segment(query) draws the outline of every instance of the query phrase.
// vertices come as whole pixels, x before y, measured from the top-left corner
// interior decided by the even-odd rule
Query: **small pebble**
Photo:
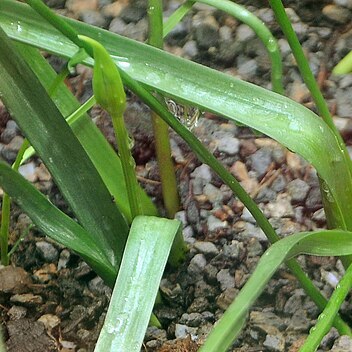
[[[58,259],[59,255],[58,251],[52,244],[45,241],[40,241],[36,242],[36,247],[40,256],[46,261],[49,262],[56,262]]]
[[[228,222],[226,221],[222,221],[215,217],[216,216],[210,215],[208,218],[207,222],[208,230],[210,231],[214,231],[218,229],[225,228],[228,226]]]
[[[202,242],[198,241],[194,243],[194,248],[201,253],[202,253],[206,256],[208,256],[212,257],[218,254],[219,252],[219,251],[215,245],[211,242]]]

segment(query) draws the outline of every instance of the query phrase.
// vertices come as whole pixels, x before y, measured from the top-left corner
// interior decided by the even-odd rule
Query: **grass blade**
[[[113,265],[118,265],[122,255],[125,241],[127,237],[128,227],[125,220],[112,200],[111,196],[93,165],[79,142],[48,95],[45,90],[27,64],[17,52],[14,46],[7,37],[5,33],[0,28],[0,40],[1,44],[0,57],[0,96],[31,144],[36,150],[51,173],[55,181],[80,222],[92,237],[98,236],[101,247],[109,257]]]
[[[117,269],[110,262],[101,248],[97,238],[92,238],[89,233],[73,220],[57,208],[41,193],[18,173],[5,163],[0,162],[0,182],[1,186],[10,197],[15,202],[25,211],[39,229],[48,236],[54,240],[73,250],[77,253],[112,287],[117,273]]]
[[[99,339],[95,348],[95,352],[110,352],[121,351],[140,352],[144,336],[150,317],[161,279],[172,244],[176,234],[182,229],[179,221],[153,217],[137,216],[133,222],[128,238],[124,254],[106,318]]]
[[[250,278],[242,289],[239,294],[216,325],[203,346],[200,350],[202,352],[226,352],[236,337],[233,332],[238,330],[238,325],[255,301],[263,291],[266,285],[277,269],[284,261],[300,254],[306,254],[324,256],[335,256],[348,255],[352,254],[352,232],[333,230],[320,231],[307,233],[301,233],[289,236],[273,244],[264,254],[259,261],[257,267]]]

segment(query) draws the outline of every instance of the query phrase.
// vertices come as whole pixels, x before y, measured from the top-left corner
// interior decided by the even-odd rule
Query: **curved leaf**
[[[57,208],[42,194],[31,184],[4,162],[0,162],[0,185],[11,198],[16,203],[26,212],[38,228],[49,237],[78,253],[111,287],[114,283],[117,271],[112,265],[107,258],[97,239],[92,238],[89,233],[73,220]]]
[[[300,254],[305,254],[323,256],[340,256],[352,254],[352,232],[331,230],[320,231],[307,233],[301,233],[289,236],[273,244],[263,255],[259,261],[255,270],[232,304],[231,304],[210,334],[200,351],[205,352],[225,352],[233,342],[240,331],[239,325],[243,326],[243,318],[255,301],[263,291],[267,283],[279,267],[283,262]],[[238,334],[233,334],[235,330]]]

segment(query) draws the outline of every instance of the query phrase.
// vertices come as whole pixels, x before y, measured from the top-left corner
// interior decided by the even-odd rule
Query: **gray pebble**
[[[183,237],[186,243],[188,244],[192,244],[197,240],[194,237],[194,232],[192,227],[190,226],[188,226],[183,229]]]
[[[189,32],[189,29],[187,25],[187,21],[183,21],[178,23],[177,24],[169,33],[166,38],[166,42],[170,45],[176,46],[177,45],[179,46],[184,44],[187,36]]]
[[[22,165],[19,168],[19,173],[29,181],[31,182],[35,182],[37,180],[36,169],[36,164],[33,162],[29,162],[29,163]]]
[[[251,165],[253,170],[257,172],[259,178],[263,177],[265,174],[268,168],[272,162],[272,153],[271,149],[263,147],[250,156]]]
[[[339,117],[348,117],[352,116],[352,104],[350,92],[350,88],[345,90],[346,89],[339,89],[338,87],[336,95],[337,109],[337,113]]]
[[[207,220],[207,224],[209,232],[210,231],[214,231],[218,229],[225,228],[228,226],[228,222],[226,221],[222,221],[214,216],[212,215],[210,215]]]
[[[289,298],[286,303],[284,307],[284,313],[287,314],[293,314],[299,309],[302,307],[302,298],[305,295],[303,290],[301,289],[296,289],[292,295]]]
[[[206,184],[203,190],[204,195],[206,195],[207,199],[212,203],[214,208],[222,204],[223,200],[223,196],[224,196],[220,189],[209,183],[210,184]]]
[[[276,193],[273,189],[266,187],[265,187],[261,189],[255,198],[256,201],[260,203],[262,202],[265,203],[273,201],[277,198],[277,191]]]
[[[205,164],[202,164],[202,165],[196,168],[190,175],[193,178],[199,178],[203,180],[204,184],[204,185],[210,182],[212,178],[211,170],[209,166]]]
[[[270,188],[276,192],[282,192],[285,188],[287,183],[285,178],[284,176],[280,174],[273,182]]]
[[[38,241],[40,242],[36,242],[36,247],[40,256],[47,262],[56,262],[58,259],[59,255],[58,251],[52,244],[45,241]]]
[[[263,231],[259,227],[254,225],[250,223],[247,223],[246,222],[244,232],[243,230],[242,235],[243,237],[256,238],[260,241],[265,242],[267,241],[267,239]]]
[[[220,139],[217,144],[217,149],[218,147],[219,152],[223,152],[228,154],[230,155],[234,155],[238,153],[239,152],[240,142],[237,138],[231,137],[225,137],[221,139]]]
[[[198,224],[200,215],[199,214],[199,210],[195,201],[191,200],[188,205],[186,210],[187,214],[187,218],[189,223],[194,224]]]
[[[183,313],[181,317],[179,323],[184,324],[188,326],[194,327],[198,327],[204,320],[202,314],[201,314],[197,312],[192,312],[194,313]]]
[[[311,210],[315,210],[320,208],[322,207],[322,203],[320,190],[318,187],[314,187],[312,188],[311,188],[308,194],[307,198],[305,202],[306,207]]]
[[[186,42],[182,49],[183,49],[184,56],[191,58],[191,59],[196,57],[198,54],[198,50],[196,41],[192,40]]]
[[[218,269],[214,266],[211,264],[207,264],[204,270],[204,274],[207,281],[207,282],[211,283],[215,283],[217,281],[216,277],[218,272]]]
[[[300,18],[299,17],[293,8],[287,7],[289,8],[285,8],[285,11],[291,23],[296,23],[300,21]]]
[[[232,240],[230,244],[224,244],[222,252],[225,257],[231,260],[234,260],[239,259],[241,254],[243,250],[243,243],[236,240]]]
[[[219,48],[218,59],[219,61],[225,63],[223,64],[229,65],[233,64],[235,59],[238,54],[242,53],[244,48],[244,44],[241,42],[236,41],[232,40],[221,40],[220,43]]]
[[[249,26],[245,24],[240,24],[242,25],[239,25],[236,31],[236,40],[240,42],[246,43],[250,40],[254,38],[256,36],[254,32]]]
[[[352,338],[346,335],[342,335],[344,336],[340,336],[335,342],[331,350],[331,352],[348,352],[352,351]]]
[[[296,179],[288,183],[287,188],[288,192],[291,197],[292,203],[296,203],[303,202],[307,196],[308,192],[309,192],[310,186],[304,181],[300,179]]]
[[[194,296],[195,298],[202,297],[213,299],[218,293],[218,292],[217,288],[213,286],[208,284],[203,280],[198,280],[200,281],[197,281],[194,287]]]
[[[263,346],[267,348],[269,352],[270,351],[274,351],[281,352],[285,350],[285,339],[283,335],[278,331],[277,332],[276,330],[275,335],[269,334],[266,335],[266,338],[264,342],[263,341]]]
[[[126,28],[123,34],[125,36],[131,39],[133,39],[139,41],[144,41],[146,38],[148,30],[148,24],[147,20],[144,18],[135,24],[136,23],[131,23],[127,24]]]
[[[324,208],[322,208],[314,212],[312,216],[312,220],[317,222],[320,223],[325,223],[326,221],[326,217],[325,213]]]
[[[119,17],[127,23],[136,23],[142,19],[146,14],[146,8],[141,6],[140,7],[136,6],[128,6],[122,10]]]
[[[208,23],[201,23],[196,29],[195,34],[195,38],[199,48],[206,50],[210,48],[210,47],[217,46],[217,45],[219,41],[219,34],[218,29],[214,26]]]
[[[175,219],[181,221],[181,223],[185,226],[187,225],[187,221],[186,212],[183,210],[178,212],[175,215]]]
[[[238,289],[232,287],[224,290],[217,298],[216,303],[219,308],[223,310],[226,310],[233,301],[237,295],[239,291]]]
[[[71,254],[69,250],[65,249],[63,249],[60,254],[57,269],[60,270],[66,268],[69,261],[71,257]]]
[[[309,330],[311,323],[307,317],[306,311],[300,307],[297,308],[297,309],[290,318],[288,322],[288,326],[287,330],[297,332],[301,332],[303,333]]]
[[[110,298],[112,293],[111,288],[109,288],[99,276],[97,276],[88,282],[88,287],[91,292],[98,296],[104,295]]]
[[[6,127],[2,133],[1,134],[1,141],[6,144],[10,143],[13,138],[19,133],[19,129],[15,121],[13,120],[9,120],[6,125]]]
[[[219,27],[219,36],[221,40],[229,41],[232,40],[232,29],[226,25]]]
[[[108,25],[107,20],[99,11],[89,10],[85,10],[81,12],[79,18],[84,22],[90,25],[92,25],[98,27],[104,28]]]
[[[274,202],[269,203],[266,207],[267,209],[270,213],[271,217],[276,218],[291,217],[291,219],[294,215],[294,212],[291,204],[291,200],[289,196],[284,193],[282,193],[277,196],[277,200]]]
[[[152,340],[157,340],[164,341],[167,339],[167,335],[165,330],[160,329],[154,326],[148,326],[145,336],[145,340],[147,341]]]
[[[193,276],[197,276],[202,275],[204,269],[207,263],[205,256],[202,254],[196,254],[191,260],[187,270],[188,273]]]
[[[175,329],[175,337],[180,339],[184,339],[189,335],[196,337],[197,329],[198,328],[193,328],[182,324],[176,324]]]
[[[254,59],[249,59],[247,58],[241,62],[242,61],[238,60],[237,61],[238,68],[237,71],[240,76],[244,78],[249,79],[255,76],[256,74],[258,65],[256,60]]]
[[[256,223],[256,221],[253,216],[246,207],[245,209],[244,207],[241,217],[244,221],[254,224]]]
[[[251,258],[259,256],[263,254],[263,248],[258,239],[256,238],[251,238],[250,243],[247,250],[248,250],[248,257]]]
[[[235,286],[235,280],[234,276],[230,274],[229,269],[222,269],[218,272],[217,277],[217,279],[220,284],[221,290],[223,291],[228,288],[234,288]]]
[[[335,23],[344,24],[351,20],[351,12],[347,9],[343,7],[331,4],[328,5],[327,5],[323,8],[322,12],[328,19],[337,22]]]
[[[8,310],[7,314],[11,321],[12,320],[18,320],[24,318],[27,314],[27,308],[19,306],[14,305]]]
[[[111,22],[109,27],[109,31],[110,31],[117,34],[122,35],[125,33],[127,25],[120,17],[115,17]]]
[[[206,256],[210,256],[211,257],[216,255],[220,252],[219,251],[215,245],[211,242],[204,242],[198,241],[194,243],[194,248],[201,253],[202,253]]]
[[[24,140],[23,137],[19,136],[15,136],[11,141],[9,144],[5,145],[3,149],[2,150],[2,154],[4,158],[8,161],[14,161],[18,153],[18,152],[22,145]]]
[[[191,305],[187,308],[188,313],[199,312],[199,313],[203,312],[207,309],[209,308],[209,301],[204,297],[198,297],[194,299]]]

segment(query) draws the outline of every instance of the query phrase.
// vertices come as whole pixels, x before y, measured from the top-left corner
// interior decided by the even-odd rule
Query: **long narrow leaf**
[[[279,267],[283,262],[300,254],[306,254],[324,256],[340,256],[352,254],[352,232],[333,230],[320,231],[307,233],[301,233],[289,236],[273,244],[264,254],[259,261],[256,269],[239,294],[216,325],[203,346],[200,351],[205,352],[225,352],[233,342],[237,335],[234,331],[240,332],[239,327],[243,322],[243,317],[248,311],[255,301],[263,291],[267,283]]]
[[[118,265],[121,258],[128,229],[126,221],[118,210],[101,178],[79,142],[48,95],[45,90],[27,64],[17,52],[14,46],[0,27],[0,41],[1,45],[0,56],[0,96],[31,144],[36,150],[53,176],[55,181],[80,222],[92,237],[97,236],[102,250],[108,255],[113,265]]]
[[[87,114],[85,114],[74,121],[70,126],[92,161],[110,192],[114,197],[117,205],[128,220],[132,221],[126,190],[126,185],[123,176],[120,159],[99,130],[91,120]],[[55,72],[44,58],[40,54],[37,50],[27,45],[18,44],[18,48],[20,52],[37,76],[45,88],[48,89],[54,80],[56,76]],[[69,90],[63,82],[58,87],[53,99],[63,116],[68,116],[80,106],[78,101]],[[157,211],[154,205],[150,199],[141,188],[139,188],[141,205],[145,215],[157,215]]]
[[[105,321],[99,339],[95,348],[95,352],[113,352],[120,351],[139,352],[141,348],[146,329],[149,321],[161,279],[174,238],[181,229],[181,225],[179,221],[153,217],[137,216],[134,220],[129,234],[119,272]]]
[[[109,285],[113,285],[117,272],[100,248],[99,244],[96,239],[92,238],[81,226],[57,208],[42,194],[37,189],[5,163],[0,162],[0,183],[2,188],[8,193],[12,200],[18,204],[28,215],[39,229],[49,237],[73,250],[83,257],[86,261]]]
[[[135,79],[160,92],[175,99],[199,106],[201,109],[210,111],[245,124],[268,135],[302,156],[314,165],[322,179],[326,181],[325,191],[330,195],[326,198],[331,200],[330,208],[334,211],[332,216],[337,219],[334,223],[343,228],[352,228],[352,204],[350,200],[352,196],[351,175],[345,159],[349,157],[340,149],[335,137],[328,127],[319,117],[309,110],[287,98],[205,67],[171,55],[165,52],[88,25],[67,19],[70,24],[80,33],[100,41],[113,56],[117,64]],[[26,6],[9,0],[3,0],[0,4],[0,23],[12,38],[44,49],[64,57],[71,57],[78,48],[58,32],[43,21]]]

